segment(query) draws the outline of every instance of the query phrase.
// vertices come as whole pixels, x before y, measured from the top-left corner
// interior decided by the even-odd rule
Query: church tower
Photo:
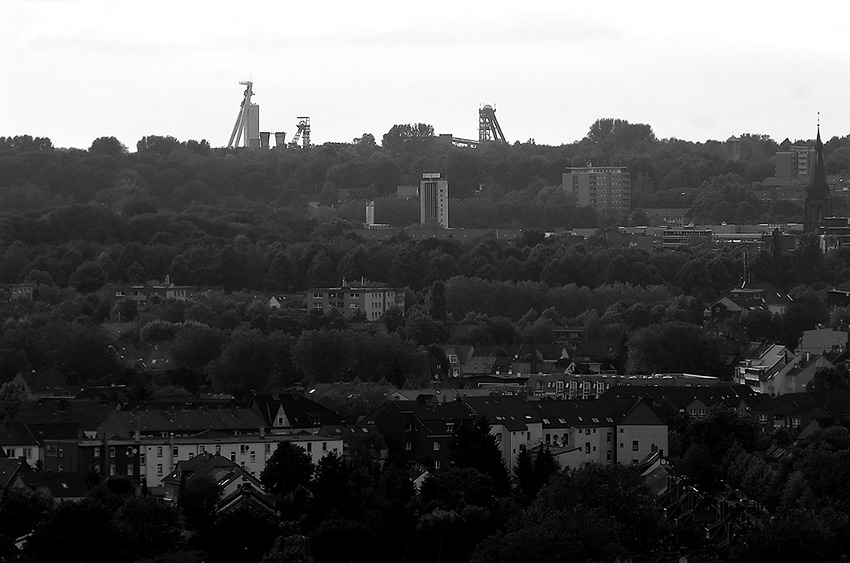
[[[831,203],[829,191],[829,186],[827,181],[823,153],[823,144],[821,140],[819,126],[818,127],[817,138],[815,146],[815,164],[807,191],[804,206],[804,231],[809,232],[814,231],[824,223],[824,218],[831,215]]]

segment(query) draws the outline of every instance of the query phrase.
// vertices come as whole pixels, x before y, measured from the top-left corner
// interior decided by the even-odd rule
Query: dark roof
[[[529,423],[541,422],[541,418],[535,409],[533,404],[518,396],[509,396],[491,395],[493,396],[469,397],[465,398],[464,402],[471,408],[476,415],[487,417],[491,425],[501,424],[511,431],[524,431]]]
[[[115,403],[92,400],[58,399],[44,399],[39,401],[29,401],[22,404],[13,417],[15,421],[30,423],[75,423],[85,429],[96,429],[115,409]]]
[[[656,403],[666,397],[681,410],[697,400],[709,407],[720,404],[729,407],[736,407],[743,401],[750,406],[756,402],[757,393],[747,385],[736,384],[725,386],[699,386],[689,387],[661,386],[642,386],[616,385],[610,388],[603,394],[601,398],[614,399],[631,399],[643,397],[649,397]]]
[[[41,394],[48,393],[59,390],[62,391],[69,391],[72,389],[64,378],[55,374],[44,374],[36,372],[30,372],[26,373],[20,373],[19,376],[27,386],[30,393],[37,393]]]
[[[816,159],[814,169],[811,175],[811,180],[806,193],[806,198],[827,199],[830,197],[829,190],[829,186],[826,175],[823,153],[823,144],[821,140],[819,126],[817,136],[815,147]]]
[[[36,491],[46,491],[55,499],[72,499],[84,497],[88,491],[84,476],[79,473],[28,473],[22,475],[23,481],[32,489]]]
[[[633,409],[639,402],[638,398],[623,398],[588,400],[548,400],[531,402],[544,423],[544,427],[601,427],[619,424]]]
[[[25,423],[17,422],[4,422],[0,424],[0,446],[38,445],[38,441]]]
[[[259,432],[259,428],[267,426],[265,421],[257,410],[246,408],[229,408],[225,409],[194,409],[190,410],[124,411],[116,412],[115,417],[123,426],[128,436],[136,430],[143,432],[164,432],[185,433],[200,432],[206,430],[236,430],[254,432]]]
[[[11,459],[3,457],[0,457],[0,490],[5,489],[12,481],[16,475],[29,471],[29,466],[23,461],[16,459]]]
[[[269,426],[273,426],[279,409],[282,407],[289,422],[291,428],[312,428],[324,425],[335,425],[343,423],[338,413],[303,396],[288,393],[279,395],[262,394],[253,396],[252,404],[261,414]]]

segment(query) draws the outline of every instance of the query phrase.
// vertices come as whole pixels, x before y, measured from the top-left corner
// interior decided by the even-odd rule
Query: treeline
[[[768,203],[750,194],[749,187],[773,174],[773,154],[791,141],[780,144],[763,135],[741,135],[741,161],[730,161],[725,144],[715,141],[697,143],[676,139],[657,139],[650,126],[617,119],[601,119],[592,124],[585,139],[556,147],[526,143],[485,146],[475,150],[457,148],[434,134],[430,125],[394,126],[378,146],[373,135],[365,134],[349,143],[329,143],[306,150],[292,149],[256,150],[211,148],[207,141],[181,141],[169,136],[147,136],[138,141],[134,154],[113,137],[96,138],[88,149],[55,149],[49,139],[27,137],[0,137],[0,206],[8,211],[27,211],[92,202],[119,211],[132,202],[150,202],[158,209],[184,210],[196,204],[236,210],[255,204],[302,209],[307,200],[337,205],[339,192],[347,193],[354,202],[337,210],[343,218],[363,220],[363,200],[378,198],[379,221],[393,223],[418,219],[388,197],[401,185],[417,185],[423,172],[441,171],[450,181],[452,224],[457,227],[544,227],[548,229],[593,226],[613,219],[575,208],[569,196],[560,189],[563,171],[571,165],[613,165],[629,167],[633,186],[633,208],[694,206],[698,220],[730,222],[735,219],[778,221],[799,213],[799,209],[784,202]],[[831,138],[824,146],[828,174],[850,170],[847,136]]]

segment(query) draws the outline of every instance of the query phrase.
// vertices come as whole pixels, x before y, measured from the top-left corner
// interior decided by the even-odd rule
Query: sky
[[[51,138],[55,147],[88,148],[96,137],[115,136],[132,150],[145,135],[171,135],[183,141],[206,139],[214,147],[227,145],[243,97],[243,80],[252,80],[262,131],[295,133],[298,116],[310,116],[313,143],[346,142],[370,132],[378,141],[395,124],[428,122],[439,133],[477,139],[478,108],[491,104],[507,140],[552,145],[569,144],[584,137],[597,118],[614,118],[651,125],[657,137],[703,142],[747,133],[768,135],[778,141],[814,138],[819,115],[823,139],[849,134],[850,4],[843,0],[800,1],[718,0],[711,2],[655,1],[572,1],[432,0],[424,2],[326,0],[322,2],[211,0],[0,0],[0,136],[29,135]]]

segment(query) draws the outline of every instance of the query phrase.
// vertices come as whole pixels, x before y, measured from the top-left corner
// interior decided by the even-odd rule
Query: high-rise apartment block
[[[442,177],[440,173],[424,173],[420,185],[419,195],[420,199],[420,222],[431,226],[435,225],[445,229],[449,229],[448,202],[448,181]]]
[[[807,146],[799,146],[795,145],[788,148],[788,150],[777,152],[775,155],[775,176],[779,178],[790,179],[797,179],[801,181],[809,181],[810,172],[814,168],[816,155],[815,154],[815,149]]]
[[[631,205],[631,193],[630,174],[627,168],[619,167],[599,167],[590,166],[578,168],[568,168],[563,175],[563,188],[567,194],[572,194],[578,207],[591,207],[598,211],[612,211],[622,214],[629,213]]]

